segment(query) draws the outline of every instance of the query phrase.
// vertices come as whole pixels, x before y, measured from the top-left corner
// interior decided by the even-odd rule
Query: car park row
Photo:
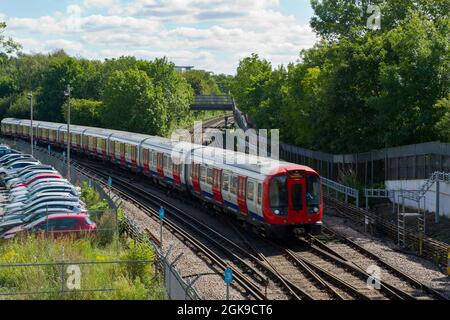
[[[51,166],[42,164],[32,156],[11,149],[5,145],[0,145],[0,183],[3,187],[0,196],[0,239],[11,239],[20,234],[43,234],[47,236],[58,237],[68,234],[74,235],[78,237],[85,233],[95,232],[97,226],[90,218],[85,203],[80,199],[81,191],[79,187],[75,187]]]

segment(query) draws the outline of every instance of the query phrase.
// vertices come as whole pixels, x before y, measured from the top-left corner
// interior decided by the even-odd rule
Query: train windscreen
[[[278,215],[288,215],[288,203],[287,180],[287,176],[280,176],[273,179],[270,184],[270,205],[273,212]]]
[[[321,195],[320,180],[318,176],[316,175],[310,174],[312,175],[307,175],[307,187],[306,196],[308,211],[309,213],[314,214],[318,213],[320,208],[321,200]]]

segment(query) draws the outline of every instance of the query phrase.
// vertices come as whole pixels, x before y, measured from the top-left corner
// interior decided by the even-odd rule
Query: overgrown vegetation
[[[311,0],[315,13],[310,25],[322,39],[315,47],[301,52],[300,62],[274,68],[268,61],[255,54],[241,61],[232,85],[232,91],[241,109],[246,112],[258,128],[280,128],[283,141],[311,149],[339,153],[362,152],[379,148],[439,140],[450,142],[450,57],[448,49],[450,38],[450,21],[448,1],[423,0],[403,0],[399,1],[371,0],[370,3],[379,5],[382,13],[381,30],[367,30],[366,25],[367,16],[360,14],[366,11],[369,1],[359,1]]]
[[[1,267],[0,278],[0,294],[7,293],[45,292],[37,295],[23,295],[4,296],[4,298],[25,299],[40,299],[45,300],[60,299],[95,300],[99,299],[128,300],[159,300],[167,298],[160,278],[157,274],[154,266],[155,254],[149,245],[136,242],[127,238],[123,234],[119,236],[116,231],[124,229],[116,227],[116,214],[93,188],[83,183],[82,190],[82,199],[86,204],[91,213],[91,218],[95,220],[99,229],[94,236],[83,239],[67,238],[55,240],[50,238],[30,236],[25,236],[9,241],[0,241],[0,265],[11,265],[11,267]],[[62,259],[67,262],[96,262],[100,264],[93,264],[79,265],[81,273],[80,291],[61,293],[61,266],[54,263],[60,263]],[[141,263],[104,264],[112,261],[152,261]],[[17,264],[54,264],[50,266],[36,266],[18,267]],[[118,211],[118,223],[123,223],[122,211]],[[112,289],[104,291],[88,291],[98,289]],[[70,275],[64,273],[65,283]]]
[[[81,290],[100,289],[114,289],[110,291],[60,293],[61,283],[60,265],[48,266],[20,267],[2,267],[0,274],[0,293],[12,293],[53,291],[57,292],[34,295],[21,295],[9,297],[16,299],[40,299],[44,300],[61,299],[93,300],[104,299],[123,300],[166,299],[166,295],[151,263],[141,264],[109,264],[81,265]],[[154,252],[147,246],[130,241],[126,245],[122,245],[118,252],[116,244],[110,244],[105,247],[99,247],[94,241],[88,240],[60,239],[56,241],[50,239],[30,237],[8,241],[0,242],[0,265],[51,263],[56,263],[60,262],[64,253],[64,260],[70,262],[97,262],[141,260],[154,260]]]
[[[64,94],[68,84],[73,87],[71,106],[71,120],[73,124],[102,127],[161,136],[168,136],[174,129],[190,125],[197,119],[202,119],[210,114],[202,112],[190,112],[189,107],[195,94],[222,94],[221,87],[227,89],[226,76],[219,77],[220,88],[214,76],[204,71],[194,71],[183,73],[176,71],[174,64],[163,58],[152,61],[140,60],[133,57],[123,57],[116,59],[108,59],[104,62],[79,58],[71,57],[61,50],[48,55],[44,54],[24,54],[18,51],[16,55],[9,55],[21,48],[11,40],[0,36],[0,118],[6,117],[29,118],[29,101],[27,96],[30,90],[34,90],[36,119],[57,122],[65,121],[67,100]],[[0,32],[5,28],[6,24],[0,24]],[[1,50],[2,44],[5,50]]]

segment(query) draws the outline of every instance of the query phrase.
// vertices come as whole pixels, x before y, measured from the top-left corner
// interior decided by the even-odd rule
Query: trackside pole
[[[226,300],[229,300],[229,295],[230,285],[232,284],[233,280],[233,273],[231,268],[227,268],[226,270],[225,268],[224,279],[224,280],[226,284]]]
[[[161,251],[163,248],[163,223],[165,216],[165,210],[162,206],[159,211],[160,223],[160,243]]]

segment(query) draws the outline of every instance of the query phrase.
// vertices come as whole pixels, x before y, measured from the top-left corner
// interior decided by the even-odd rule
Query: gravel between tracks
[[[226,288],[222,276],[216,273],[216,271],[204,261],[193,251],[168,230],[163,228],[163,246],[165,251],[172,247],[171,253],[169,257],[169,261],[173,261],[181,252],[183,255],[177,262],[175,267],[183,278],[192,280],[196,275],[203,274],[194,286],[202,299],[209,300],[222,300],[226,299]],[[149,230],[158,240],[160,236],[160,224],[157,222],[128,201],[123,200],[122,207],[124,214],[143,230]],[[245,300],[246,298],[236,289],[230,287],[230,300]]]
[[[328,214],[324,218],[325,225],[334,230],[348,237],[366,249],[374,253],[382,259],[410,276],[431,287],[437,290],[450,298],[450,277],[441,272],[438,267],[431,262],[416,256],[400,252],[395,250],[395,244],[390,241],[382,240],[360,232],[352,228],[350,224],[345,219]]]

